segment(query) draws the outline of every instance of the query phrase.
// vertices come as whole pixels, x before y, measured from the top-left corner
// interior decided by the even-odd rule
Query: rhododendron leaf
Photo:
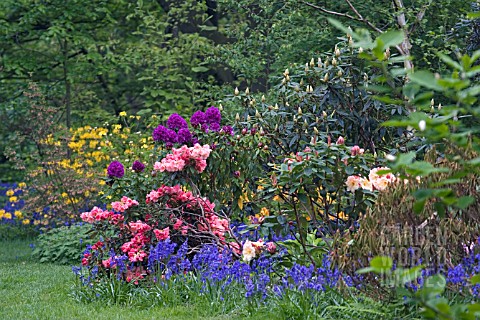
[[[474,285],[480,284],[480,274],[479,274],[472,276],[470,280],[470,282],[473,286]]]
[[[461,209],[465,209],[472,204],[475,200],[475,198],[471,196],[465,196],[458,198],[458,199],[455,205],[459,208]]]

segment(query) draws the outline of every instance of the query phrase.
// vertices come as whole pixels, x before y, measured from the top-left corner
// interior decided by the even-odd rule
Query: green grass
[[[210,310],[193,306],[183,305],[173,308],[156,307],[150,308],[139,308],[116,306],[106,306],[99,303],[82,304],[75,301],[69,296],[70,291],[75,279],[70,267],[50,264],[41,264],[33,260],[28,241],[17,241],[15,242],[0,242],[0,302],[0,319],[119,319],[179,319],[256,319],[275,318],[264,313],[248,317],[232,314],[214,317],[208,316]]]

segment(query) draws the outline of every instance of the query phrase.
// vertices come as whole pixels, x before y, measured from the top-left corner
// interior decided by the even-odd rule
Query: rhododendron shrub
[[[357,217],[375,202],[375,191],[387,186],[384,181],[385,176],[375,175],[380,169],[371,170],[375,165],[375,156],[358,146],[347,146],[349,140],[339,136],[334,140],[329,136],[324,140],[312,139],[311,143],[306,144],[302,151],[279,158],[276,163],[271,164],[270,178],[262,184],[262,193],[273,201],[283,214],[281,219],[273,215],[258,220],[260,225],[280,221],[281,228],[288,231],[293,224],[305,234],[310,230],[320,229],[327,234],[332,234],[339,230],[354,228]],[[360,178],[371,173],[372,180]],[[367,180],[372,186],[368,186],[365,181],[362,187],[363,180]],[[272,203],[266,202],[265,206],[272,207]],[[375,181],[376,189],[372,185]],[[390,173],[388,178],[393,179]]]
[[[220,247],[229,247],[229,242],[238,243],[233,240],[228,218],[220,217],[215,211],[215,204],[203,197],[197,196],[179,185],[171,186],[162,185],[158,188],[150,191],[145,198],[138,201],[125,196],[119,201],[115,201],[110,204],[112,210],[95,207],[90,211],[82,213],[81,217],[84,222],[93,224],[102,240],[93,245],[82,259],[82,266],[100,269],[108,274],[112,272],[128,281],[137,282],[149,274],[148,261],[154,247],[166,241],[177,245],[184,244],[189,252],[198,251],[203,244],[213,243]],[[126,266],[124,270],[119,270],[116,266],[115,259],[122,258]]]

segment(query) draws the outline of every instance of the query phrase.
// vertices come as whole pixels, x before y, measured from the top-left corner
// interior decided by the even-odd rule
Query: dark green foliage
[[[33,239],[38,234],[38,230],[33,226],[27,225],[29,226],[17,224],[0,224],[0,241],[9,240]]]
[[[68,264],[79,264],[82,257],[82,254],[87,244],[92,244],[94,243],[90,238],[91,225],[74,225],[67,227],[65,226],[50,230],[38,236],[35,249],[34,249],[33,253],[39,262],[45,263]]]

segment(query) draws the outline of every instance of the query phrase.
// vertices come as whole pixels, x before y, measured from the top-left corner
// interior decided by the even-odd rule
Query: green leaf
[[[209,68],[202,66],[196,66],[198,67],[193,67],[190,69],[194,72],[198,73],[202,72],[206,72],[209,71]]]
[[[454,68],[460,71],[462,70],[462,68],[460,64],[452,59],[448,56],[442,53],[438,53],[438,55],[441,59],[443,61],[448,65],[453,68]]]
[[[381,49],[385,50],[388,47],[393,47],[401,43],[404,39],[404,32],[400,30],[392,30],[381,34],[376,40],[380,39],[383,43],[383,48]]]
[[[475,200],[475,198],[471,196],[465,196],[458,198],[458,199],[456,203],[456,207],[460,208],[461,209],[465,209],[472,204]]]
[[[480,284],[480,274],[479,274],[472,276],[470,280],[470,282],[473,286],[474,285]]]
[[[375,272],[380,273],[386,273],[391,270],[393,266],[393,259],[387,256],[378,256],[373,258],[370,262],[370,266]]]
[[[424,70],[420,70],[415,72],[411,74],[410,75],[409,77],[411,81],[427,88],[438,91],[442,91],[443,87],[437,84],[437,81],[433,73]]]

